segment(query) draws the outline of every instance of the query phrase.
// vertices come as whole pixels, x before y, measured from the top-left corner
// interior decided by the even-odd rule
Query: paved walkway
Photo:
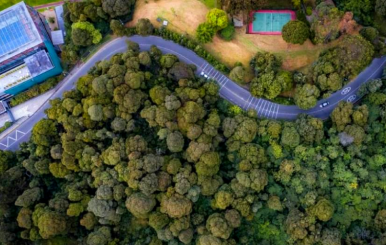
[[[15,119],[15,120],[19,120],[20,118],[27,117],[31,116],[51,97],[55,90],[51,89],[45,93],[23,103],[10,109]],[[2,127],[7,121],[11,121],[7,113],[4,113],[0,115],[0,127]]]

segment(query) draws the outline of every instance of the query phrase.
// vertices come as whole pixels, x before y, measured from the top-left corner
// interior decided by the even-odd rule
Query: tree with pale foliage
[[[226,12],[220,9],[214,8],[208,12],[208,13],[206,17],[206,22],[215,28],[216,32],[218,30],[224,29],[228,24],[228,17]]]
[[[101,41],[102,37],[102,36],[99,30],[94,27],[92,23],[86,21],[84,22],[77,22],[72,24],[72,34],[71,36],[73,41],[75,45],[80,46],[89,46],[93,44],[97,44]]]

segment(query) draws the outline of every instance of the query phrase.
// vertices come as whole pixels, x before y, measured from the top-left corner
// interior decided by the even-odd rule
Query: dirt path
[[[212,43],[204,44],[205,48],[217,58],[227,65],[232,66],[238,61],[248,66],[250,60],[257,51],[266,51],[271,52],[279,56],[283,60],[283,69],[294,70],[303,68],[313,63],[317,58],[320,52],[328,47],[321,45],[314,45],[308,40],[304,45],[290,45],[285,42],[280,35],[276,36],[246,34],[246,25],[242,28],[237,29],[237,33],[234,40],[227,42],[223,40],[217,35],[214,38]],[[139,18],[148,18],[157,27],[161,26],[156,20],[159,16],[169,21],[168,29],[195,37],[195,31],[198,25],[205,21],[206,13],[210,10],[203,3],[198,0],[138,0],[133,19],[127,26],[134,26]],[[329,46],[335,45],[331,43]]]
[[[65,1],[56,1],[58,2],[54,2],[46,4],[34,6],[34,9],[40,9],[54,7],[61,5],[63,5]],[[69,2],[77,2],[82,0],[66,0]]]
[[[58,6],[63,4],[65,2],[63,1],[57,1],[59,2],[55,2],[41,5],[35,6],[33,7],[36,9],[40,9],[52,7]]]

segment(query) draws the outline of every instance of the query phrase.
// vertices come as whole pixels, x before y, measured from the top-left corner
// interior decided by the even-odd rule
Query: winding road
[[[196,74],[203,72],[213,79],[216,80],[220,87],[219,93],[221,97],[239,106],[245,110],[252,109],[256,110],[259,117],[282,120],[294,120],[301,113],[306,113],[315,117],[323,119],[327,118],[340,101],[346,101],[355,102],[360,99],[356,93],[361,85],[371,79],[378,78],[382,75],[383,68],[386,62],[386,57],[374,59],[371,64],[367,68],[345,87],[333,94],[327,99],[320,100],[316,106],[309,110],[302,110],[295,106],[286,106],[271,102],[267,100],[251,96],[250,92],[240,86],[218,71],[206,61],[192,51],[173,42],[165,40],[159,37],[153,36],[141,37],[143,36],[134,36],[130,37],[121,37],[113,40],[106,44],[84,64],[74,69],[58,86],[55,92],[50,99],[61,97],[65,91],[73,89],[77,80],[82,76],[86,74],[91,67],[98,61],[108,59],[115,54],[123,52],[127,49],[126,41],[129,40],[136,42],[140,45],[141,50],[149,50],[151,45],[155,45],[164,53],[171,53],[177,55],[181,61],[190,64],[194,64],[198,68]],[[18,149],[20,143],[27,141],[30,137],[33,125],[46,116],[44,110],[51,106],[47,100],[39,110],[0,141],[0,150],[14,150]],[[330,102],[328,106],[321,108],[320,105],[326,101]]]

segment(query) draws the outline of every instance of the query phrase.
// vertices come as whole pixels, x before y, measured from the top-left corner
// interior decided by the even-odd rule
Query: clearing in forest
[[[283,63],[283,68],[289,70],[296,70],[306,67],[314,62],[318,57],[320,52],[325,49],[334,45],[334,41],[328,45],[314,45],[308,40],[302,45],[287,44],[280,35],[262,35],[246,34],[247,24],[242,28],[236,29],[235,38],[231,41],[225,41],[216,35],[211,43],[203,45],[208,51],[225,64],[231,67],[238,61],[242,63],[247,67],[252,57],[259,51],[265,51],[273,53],[282,59]],[[159,17],[169,21],[168,28],[179,33],[195,37],[195,32],[197,27],[200,23],[205,22],[206,14],[210,9],[202,2],[198,0],[137,0],[135,11],[132,21],[126,24],[130,27],[134,26],[138,19],[143,18],[148,18],[157,28],[161,25],[155,20]]]

